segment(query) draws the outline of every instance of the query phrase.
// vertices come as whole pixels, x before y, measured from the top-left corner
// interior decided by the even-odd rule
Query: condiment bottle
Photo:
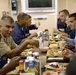
[[[24,60],[20,60],[19,63],[19,71],[17,75],[20,75],[20,73],[25,73],[24,68]]]

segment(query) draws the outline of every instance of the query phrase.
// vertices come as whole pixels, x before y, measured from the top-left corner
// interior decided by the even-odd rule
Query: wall
[[[68,9],[70,13],[76,12],[76,0],[58,0],[58,12],[63,9]]]
[[[8,3],[9,5],[9,0],[0,0],[0,17],[2,17],[2,12],[5,11],[8,13],[9,11],[9,7]],[[5,2],[5,3],[4,4],[4,2]]]
[[[49,29],[50,32],[50,34],[54,26],[55,28],[56,26],[56,18],[57,18],[55,13],[48,13],[50,14],[41,14],[43,15],[39,14],[31,14],[32,16],[33,17],[37,15],[38,17],[38,15],[41,16],[45,16],[46,15],[47,19],[45,20],[36,20],[32,19],[32,21],[33,23],[40,22],[41,25],[40,26],[38,29],[38,31],[41,30],[45,29]]]
[[[57,13],[61,10],[65,8],[66,10],[66,0],[58,0],[58,4],[57,2],[58,8],[57,7],[58,11]]]
[[[0,19],[2,16],[2,12],[5,11],[7,15],[11,15],[14,19],[15,20],[16,20],[17,14],[12,14],[11,11],[11,0],[0,0]],[[17,0],[18,9],[18,13],[21,12],[21,0]]]
[[[76,12],[76,0],[68,0],[67,4],[68,4],[67,10],[68,9],[70,13]]]

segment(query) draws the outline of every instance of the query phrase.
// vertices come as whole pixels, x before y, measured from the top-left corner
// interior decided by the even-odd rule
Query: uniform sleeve
[[[11,36],[11,49],[13,49],[17,47],[17,45],[12,38]]]
[[[25,35],[23,31],[19,29],[14,29],[14,34],[13,32],[12,37],[15,43],[19,45],[23,38],[24,40],[25,36]]]
[[[28,27],[29,30],[38,29],[35,25],[36,24],[33,24]]]
[[[73,43],[75,46],[75,39],[73,39],[67,38],[66,41],[69,42]]]
[[[0,56],[2,56],[8,52],[9,51],[10,51],[12,50],[8,47],[10,46],[6,46],[8,45],[4,42],[0,41]]]

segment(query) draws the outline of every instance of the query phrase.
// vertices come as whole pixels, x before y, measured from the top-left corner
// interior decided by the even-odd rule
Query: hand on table
[[[14,57],[13,57],[9,63],[4,66],[4,67],[0,69],[0,75],[7,75],[5,74],[15,69],[19,64],[18,63],[21,58],[18,56]]]
[[[32,37],[37,37],[38,36],[36,32],[32,33],[31,34]]]
[[[75,56],[75,53],[72,51],[66,48],[64,49],[63,50],[63,56],[66,58],[71,58]]]
[[[28,39],[27,41],[29,45],[30,45],[34,46],[38,48],[39,46],[39,41],[38,40]]]
[[[70,49],[74,49],[75,47],[75,45],[70,42],[66,42],[65,47]]]
[[[68,37],[65,36],[61,36],[60,38],[62,41],[62,39],[66,40]]]
[[[22,59],[18,56],[15,57],[14,56],[8,64],[9,67],[7,67],[11,69],[11,70],[15,69],[15,66],[16,68],[19,64],[19,60]]]
[[[37,28],[40,26],[40,22],[36,22],[35,25],[36,29]]]

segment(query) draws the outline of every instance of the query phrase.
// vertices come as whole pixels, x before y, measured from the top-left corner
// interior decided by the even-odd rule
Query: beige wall
[[[36,20],[32,19],[32,21],[33,23],[40,22],[41,25],[40,26],[38,29],[38,31],[41,30],[45,29],[49,29],[50,32],[50,34],[54,26],[55,28],[56,26],[56,18],[57,18],[55,13],[51,13],[51,14],[43,14],[44,17],[46,15],[47,19],[45,20]],[[37,15],[36,13],[35,17]],[[38,15],[40,16],[39,13]],[[34,16],[33,14],[32,16]]]
[[[58,6],[57,10],[58,8],[58,10],[57,14],[60,10],[65,9],[66,9],[66,0],[58,0],[58,4],[57,2]]]
[[[67,8],[70,12],[71,13],[76,12],[76,0],[68,0],[68,7]]]
[[[2,15],[3,10],[4,11],[9,12],[10,8],[9,10],[9,0],[0,0],[0,18]]]
[[[68,9],[70,13],[76,12],[76,0],[58,0],[58,12],[63,9]]]
[[[14,19],[15,21],[16,19],[17,14],[12,14],[11,11],[11,2],[10,1],[12,0],[0,0],[0,19],[2,16],[2,12],[5,11],[7,15],[9,15],[13,17]],[[21,12],[21,0],[17,0],[18,8],[18,13]]]

